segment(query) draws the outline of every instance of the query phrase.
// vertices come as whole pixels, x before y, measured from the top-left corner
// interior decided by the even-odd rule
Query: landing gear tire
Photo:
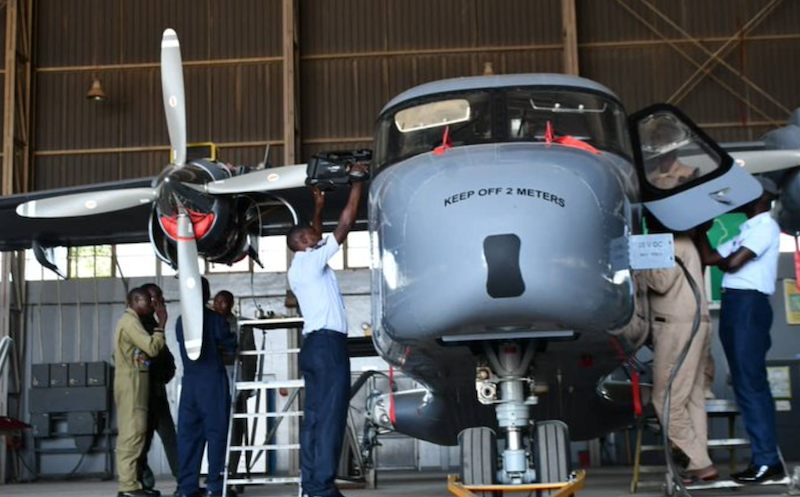
[[[458,436],[461,462],[461,482],[465,485],[486,485],[494,483],[497,460],[497,449],[496,434],[492,429],[485,427],[464,429]]]
[[[534,456],[537,482],[542,483],[566,482],[569,478],[571,473],[568,426],[563,422],[556,420],[551,420],[536,423],[534,438],[535,443]]]

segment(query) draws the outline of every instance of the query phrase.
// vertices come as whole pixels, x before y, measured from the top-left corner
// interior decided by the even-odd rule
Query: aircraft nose
[[[520,249],[521,243],[519,237],[515,234],[502,234],[485,237],[483,244],[483,251],[487,266],[486,279],[486,292],[494,299],[517,297],[523,294],[526,288],[520,269]]]
[[[512,144],[449,150],[444,156],[423,155],[393,166],[375,177],[370,188],[370,228],[375,233],[377,266],[372,279],[380,300],[374,311],[385,330],[403,330],[403,339],[476,334],[500,327],[528,330],[604,330],[618,327],[629,319],[632,305],[629,272],[612,260],[613,249],[626,233],[626,204],[622,184],[598,156],[577,150]]]

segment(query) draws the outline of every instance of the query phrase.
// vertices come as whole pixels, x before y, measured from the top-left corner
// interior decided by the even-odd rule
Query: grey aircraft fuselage
[[[629,267],[614,260],[615,246],[639,228],[639,191],[624,111],[612,92],[591,80],[557,75],[520,75],[455,79],[424,85],[398,96],[385,107],[378,122],[375,173],[369,192],[369,227],[372,240],[373,342],[384,359],[421,383],[427,391],[395,394],[395,430],[436,443],[454,445],[458,432],[467,427],[495,424],[493,408],[478,403],[475,382],[476,367],[484,360],[485,345],[532,347],[531,379],[547,390],[531,409],[531,419],[564,419],[574,439],[587,439],[632,420],[633,410],[629,395],[619,402],[602,393],[601,382],[636,350],[635,341],[624,338],[634,316],[636,287]],[[443,128],[398,131],[398,112],[410,107],[463,98],[470,101],[469,121]],[[567,134],[593,147],[572,146],[556,139]],[[428,133],[428,139],[412,138],[413,133]],[[446,146],[435,152],[436,139]]]

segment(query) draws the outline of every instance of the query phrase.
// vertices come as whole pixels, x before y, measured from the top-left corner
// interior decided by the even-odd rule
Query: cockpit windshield
[[[526,87],[465,91],[416,99],[381,116],[378,123],[376,150],[374,164],[380,168],[435,149],[442,145],[454,147],[499,142],[544,142],[566,136],[580,141],[598,150],[611,152],[632,160],[632,153],[625,112],[617,102],[608,96],[574,88]]]

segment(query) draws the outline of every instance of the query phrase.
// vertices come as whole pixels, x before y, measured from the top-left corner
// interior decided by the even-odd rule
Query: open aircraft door
[[[643,201],[648,210],[668,229],[679,232],[687,230],[748,203],[759,197],[762,191],[760,184],[714,141],[677,108],[667,104],[657,104],[629,116]]]

